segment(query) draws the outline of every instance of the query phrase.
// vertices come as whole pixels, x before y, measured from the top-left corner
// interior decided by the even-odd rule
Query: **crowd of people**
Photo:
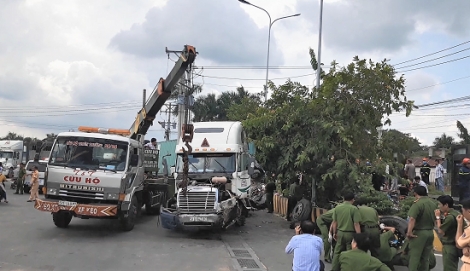
[[[355,195],[351,192],[344,193],[342,203],[318,217],[316,223],[309,221],[303,221],[295,228],[296,234],[286,247],[286,253],[294,253],[293,271],[317,271],[324,270],[324,265],[320,258],[323,250],[324,261],[332,264],[332,270],[350,271],[354,270],[369,271],[385,271],[394,270],[394,265],[407,266],[410,271],[428,271],[436,266],[436,259],[433,246],[434,238],[434,229],[437,228],[438,234],[443,246],[442,256],[443,262],[443,271],[457,271],[461,258],[463,264],[460,271],[470,271],[470,227],[465,227],[470,219],[470,198],[460,203],[462,207],[462,214],[454,208],[454,199],[448,195],[442,195],[437,198],[439,208],[435,209],[435,202],[428,195],[425,187],[420,185],[413,188],[415,200],[408,213],[408,221],[406,237],[402,245],[397,248],[390,246],[391,242],[397,241],[397,229],[380,223],[379,215],[375,209],[367,206],[356,206],[355,201]],[[315,223],[320,230],[322,238],[314,236]]]

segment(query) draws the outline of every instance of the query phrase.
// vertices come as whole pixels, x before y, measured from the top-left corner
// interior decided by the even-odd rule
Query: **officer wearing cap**
[[[413,203],[408,213],[409,220],[408,224],[407,237],[409,240],[410,257],[408,267],[409,271],[429,271],[429,266],[430,256],[433,250],[435,218],[435,203],[427,195],[426,188],[422,186],[417,186],[413,188],[416,200]]]
[[[343,197],[344,201],[342,204],[335,207],[333,213],[333,219],[331,229],[333,236],[336,242],[332,264],[332,270],[336,271],[340,270],[340,266],[339,257],[342,251],[351,250],[351,244],[353,240],[353,234],[361,232],[360,224],[361,220],[361,216],[358,208],[353,205],[355,197],[354,193],[350,192],[345,192]]]

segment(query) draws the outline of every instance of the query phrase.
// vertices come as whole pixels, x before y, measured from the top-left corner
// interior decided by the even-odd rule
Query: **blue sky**
[[[160,77],[165,77],[173,65],[174,55],[168,59],[164,49],[181,50],[186,43],[196,46],[199,53],[195,64],[205,68],[195,82],[203,84],[204,94],[230,91],[242,85],[252,92],[260,92],[264,83],[266,59],[268,17],[264,12],[234,0],[220,5],[218,1],[153,0],[125,1],[103,0],[86,6],[79,0],[20,0],[7,2],[0,12],[0,25],[5,38],[0,40],[0,99],[3,106],[0,121],[5,133],[11,131],[27,136],[43,137],[47,133],[56,133],[73,129],[80,125],[122,128],[129,128],[141,104],[142,88],[151,91]],[[470,40],[470,17],[466,14],[470,7],[470,1],[456,0],[450,2],[419,0],[412,1],[404,0],[364,1],[325,0],[324,8],[322,62],[328,65],[333,59],[345,66],[356,55],[378,61],[388,57],[394,63],[408,60]],[[252,0],[251,2],[268,10],[273,19],[301,12],[302,16],[278,21],[272,26],[270,64],[284,69],[270,69],[269,79],[279,85],[289,78],[313,87],[315,79],[309,66],[308,47],[317,49],[318,33],[318,1],[304,0]],[[470,78],[446,84],[441,83],[469,75],[469,59],[406,73],[409,98],[421,104],[464,96]],[[470,127],[469,108],[459,108],[455,102],[452,108],[416,111],[408,120],[397,114],[392,127],[412,134],[428,145],[443,131],[455,136],[455,119],[460,119]],[[163,129],[156,123],[147,136],[163,140]],[[470,47],[470,43],[463,46],[408,64],[412,64]],[[469,51],[421,65],[437,63],[468,55]],[[221,66],[244,66],[244,69],[212,69]],[[156,118],[163,121],[167,117],[162,114]],[[457,114],[464,116],[430,116]],[[431,85],[437,86],[412,91]],[[294,65],[298,69],[285,69]]]

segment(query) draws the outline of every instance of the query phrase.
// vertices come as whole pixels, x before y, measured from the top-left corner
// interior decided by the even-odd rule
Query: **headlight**
[[[47,194],[50,195],[58,195],[58,190],[55,188],[50,188],[48,189],[47,190]]]
[[[108,194],[107,195],[107,199],[112,200],[118,200],[119,198],[119,194],[114,193],[110,194],[112,193]]]

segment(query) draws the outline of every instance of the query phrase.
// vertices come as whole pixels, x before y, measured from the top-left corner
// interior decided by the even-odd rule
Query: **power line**
[[[463,101],[470,100],[470,96],[464,96],[462,97],[456,98],[448,100],[447,100],[436,102],[426,104],[418,105],[416,106],[420,108],[423,107],[424,107],[436,105],[449,103],[454,102],[458,102]]]
[[[201,66],[194,69],[201,69],[222,70],[229,70],[233,69],[238,70],[255,70],[257,69],[266,70],[266,66]],[[269,69],[287,70],[291,69],[296,70],[294,69],[306,70],[310,70],[314,69],[310,66],[270,66]]]
[[[130,101],[123,102],[125,101],[121,101],[119,102],[108,102],[104,103],[86,104],[78,104],[62,106],[51,106],[45,105],[37,106],[39,107],[34,109],[34,110],[39,109],[43,109],[66,108],[82,107],[87,106],[92,106],[105,105],[112,104],[120,107],[120,106],[124,105],[141,103],[141,101],[129,102]],[[17,105],[16,107],[4,107],[0,108],[0,111],[5,110],[20,110],[24,111],[24,109],[19,109]]]
[[[426,66],[424,66],[412,69],[401,71],[397,71],[397,73],[404,73],[416,70],[432,67],[437,66],[444,64],[453,62],[468,58],[470,57],[470,55],[467,55],[467,56],[443,62],[430,65]]]
[[[418,63],[408,65],[400,67],[398,68],[401,69],[411,67],[426,63],[434,61],[440,59],[457,54],[465,51],[470,50],[470,46],[469,48],[464,49],[453,53],[442,56],[428,60],[423,61]]]
[[[467,76],[466,76],[458,78],[448,81],[427,86],[425,87],[417,88],[409,90],[405,90],[407,91],[410,92],[408,91],[413,91],[425,89],[430,88],[436,86],[442,85],[453,82],[461,80],[470,78],[470,75],[469,75]]]
[[[430,56],[446,51],[460,46],[465,44],[470,43],[470,40],[469,40],[451,47],[443,49],[439,51],[425,55],[424,55],[420,57],[405,61],[395,64],[392,66],[397,66],[402,64],[407,63],[424,58]]]
[[[201,75],[201,77],[206,78],[220,79],[231,80],[243,80],[247,81],[249,80],[258,81],[264,81],[267,79],[247,78],[235,78],[225,77],[213,76]],[[305,77],[313,75],[315,75],[315,73],[308,73],[310,74],[304,74],[304,75],[285,77],[275,78],[271,78],[268,80],[277,80],[288,79]]]

